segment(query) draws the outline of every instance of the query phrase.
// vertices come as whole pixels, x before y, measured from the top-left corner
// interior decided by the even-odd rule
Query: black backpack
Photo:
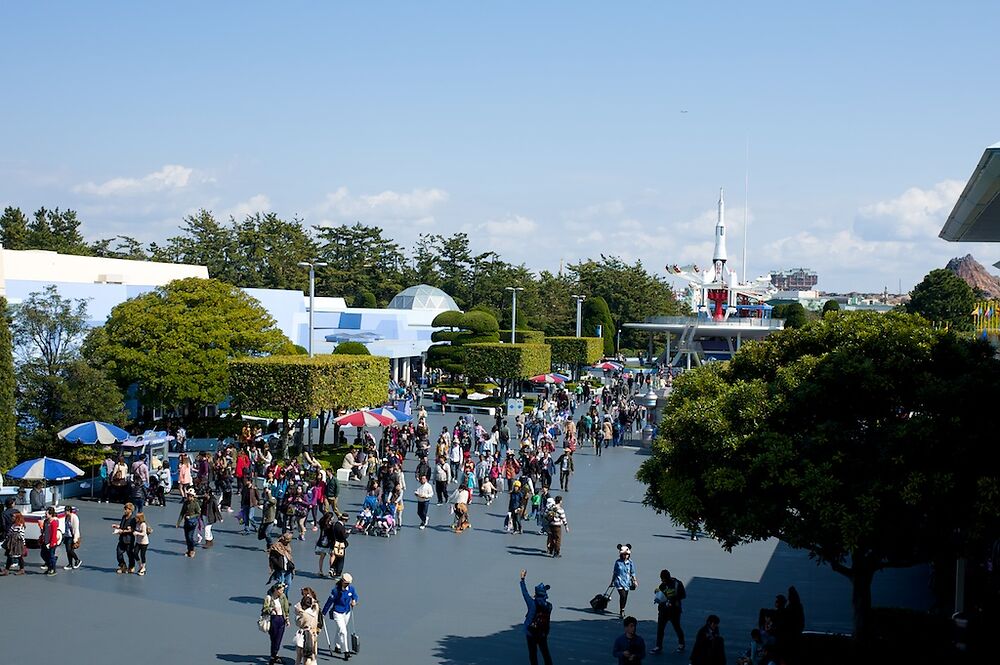
[[[528,627],[530,632],[535,635],[542,636],[547,636],[549,632],[552,606],[546,602],[540,602],[536,601],[535,614]]]

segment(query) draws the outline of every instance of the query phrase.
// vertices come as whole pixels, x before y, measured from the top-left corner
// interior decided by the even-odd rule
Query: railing
[[[777,319],[763,319],[755,317],[733,317],[724,321],[716,321],[704,318],[677,316],[657,316],[645,318],[642,323],[664,325],[688,325],[697,323],[699,325],[721,325],[731,327],[744,327],[761,328],[773,330],[779,330],[783,328],[783,320]],[[634,324],[624,324],[624,327],[629,327]]]

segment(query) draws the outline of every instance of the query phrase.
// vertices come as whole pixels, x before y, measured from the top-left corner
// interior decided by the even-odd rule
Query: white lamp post
[[[578,338],[582,336],[582,302],[586,299],[586,295],[579,295],[573,294],[572,296],[576,301],[576,337]]]
[[[309,311],[308,334],[308,353],[310,358],[314,356],[313,342],[314,332],[314,316],[315,284],[315,268],[328,266],[326,262],[314,261],[310,262],[299,262],[298,266],[309,268]],[[312,452],[312,437],[311,414],[310,415],[308,425],[308,449]]]
[[[515,344],[516,317],[517,291],[524,291],[523,287],[505,287],[505,290],[511,291],[512,295],[512,312],[511,335],[511,344]]]

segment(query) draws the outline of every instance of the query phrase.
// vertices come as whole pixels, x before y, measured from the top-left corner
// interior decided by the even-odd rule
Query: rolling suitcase
[[[613,587],[610,584],[604,593],[596,595],[590,600],[590,605],[594,611],[603,612],[607,607],[610,601],[611,591]]]
[[[360,647],[360,638],[356,630],[356,626],[354,620],[355,611],[351,611],[351,616],[350,651],[355,654],[359,653]]]

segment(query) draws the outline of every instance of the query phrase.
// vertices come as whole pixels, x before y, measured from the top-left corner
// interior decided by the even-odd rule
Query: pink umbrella
[[[530,378],[529,381],[536,383],[549,383],[560,384],[565,383],[566,379],[562,375],[548,373],[550,374],[542,374]]]
[[[336,418],[334,422],[340,426],[366,427],[367,426],[382,426],[389,425],[394,422],[392,418],[369,411],[358,411]]]

